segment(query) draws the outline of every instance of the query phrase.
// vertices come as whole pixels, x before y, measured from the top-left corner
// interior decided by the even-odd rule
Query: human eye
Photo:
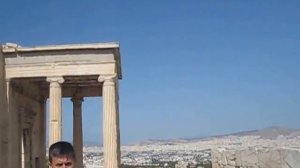
[[[61,163],[59,163],[55,165],[57,168],[58,166],[58,168],[63,166],[63,164]]]
[[[72,166],[72,162],[67,162],[66,164],[65,162],[65,166]]]

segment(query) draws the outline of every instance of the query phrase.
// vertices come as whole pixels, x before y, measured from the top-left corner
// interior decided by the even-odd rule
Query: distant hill
[[[300,129],[295,129],[279,127],[273,126],[275,127],[270,127],[258,130],[254,130],[241,132],[231,134],[229,135],[242,136],[260,136],[261,138],[268,139],[275,139],[279,136],[293,136],[300,135]]]
[[[300,136],[300,129],[295,129],[272,126],[274,127],[269,127],[262,129],[243,131],[234,133],[219,135],[203,137],[188,138],[168,139],[150,139],[135,143],[130,144],[126,144],[130,146],[133,145],[138,145],[142,146],[147,145],[155,145],[153,144],[160,145],[175,145],[179,143],[187,143],[189,142],[202,140],[214,138],[222,138],[228,136],[260,136],[260,138],[265,139],[275,139],[280,136],[289,137],[291,137]],[[103,146],[100,143],[91,141],[85,141],[83,146]]]
[[[129,144],[129,146],[132,145],[138,145],[142,146],[147,145],[154,145],[152,144],[161,145],[174,145],[178,143],[183,143],[191,141],[187,139],[168,139],[164,140],[156,139],[147,139],[149,140],[142,141],[137,143]]]
[[[196,141],[207,139],[216,138],[222,138],[228,136],[260,136],[260,138],[265,139],[275,139],[279,136],[292,137],[296,136],[300,136],[300,129],[296,129],[286,128],[274,126],[273,127],[269,127],[262,129],[245,131],[227,134],[221,135],[211,136],[207,137],[203,137],[184,139],[171,139],[167,140],[151,139],[136,143],[131,145],[149,145],[151,144],[170,145],[178,143],[183,143],[187,142]]]
[[[275,126],[271,126],[273,127],[269,127],[261,129],[244,131],[234,133],[219,135],[207,137],[193,138],[193,140],[207,139],[212,138],[220,138],[228,136],[260,136],[260,138],[267,139],[275,139],[279,136],[291,137],[300,135],[300,129],[296,129],[286,128]]]

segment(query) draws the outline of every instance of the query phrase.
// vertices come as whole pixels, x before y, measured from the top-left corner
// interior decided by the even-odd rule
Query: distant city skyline
[[[196,0],[184,1],[177,0],[155,1],[142,1],[138,0],[124,1],[113,0],[109,1],[67,1],[32,1],[5,1],[1,3],[1,20],[0,43],[12,42],[25,46],[104,42],[120,41],[120,47],[123,78],[120,82],[120,118],[121,142],[124,144],[142,141],[148,139],[161,139],[190,138],[200,136],[216,135],[263,128],[271,126],[277,126],[289,128],[300,128],[300,102],[300,21],[299,1],[240,1],[236,0],[222,1],[200,1]],[[83,122],[84,140],[102,143],[102,103],[101,98],[85,98],[83,105]],[[63,98],[63,139],[72,140],[72,105],[69,99]]]

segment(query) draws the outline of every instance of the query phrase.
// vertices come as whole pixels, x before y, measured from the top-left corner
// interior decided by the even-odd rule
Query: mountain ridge
[[[247,136],[258,136],[263,139],[275,139],[281,136],[291,137],[300,135],[300,129],[291,128],[287,128],[276,126],[272,126],[270,127],[266,127],[266,128],[243,131],[242,131],[226,134],[210,136],[202,137],[188,138],[168,139],[150,139],[135,143],[130,145],[143,145],[158,144],[173,145],[171,144],[190,142],[202,140],[206,140],[214,138],[221,138],[231,136],[240,136],[238,137]]]
[[[279,137],[280,136],[291,137],[296,136],[300,136],[300,129],[291,128],[287,128],[276,126],[272,126],[270,127],[266,127],[266,128],[250,130],[242,131],[231,133],[218,135],[208,136],[190,138],[186,138],[166,139],[149,139],[133,143],[127,144],[125,144],[129,146],[134,145],[145,145],[156,144],[171,145],[179,143],[185,143],[197,141],[202,140],[207,140],[215,138],[221,138],[231,136],[241,136],[239,137],[246,136],[258,136],[263,139],[275,139]],[[98,145],[102,146],[102,144],[92,141],[85,141],[83,146],[98,146]]]

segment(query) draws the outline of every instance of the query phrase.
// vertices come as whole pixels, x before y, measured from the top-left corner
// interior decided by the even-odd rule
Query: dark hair
[[[75,160],[76,159],[74,149],[71,143],[63,141],[58,141],[60,142],[57,142],[51,145],[49,149],[49,162],[51,163],[53,158],[55,157],[66,156]]]

